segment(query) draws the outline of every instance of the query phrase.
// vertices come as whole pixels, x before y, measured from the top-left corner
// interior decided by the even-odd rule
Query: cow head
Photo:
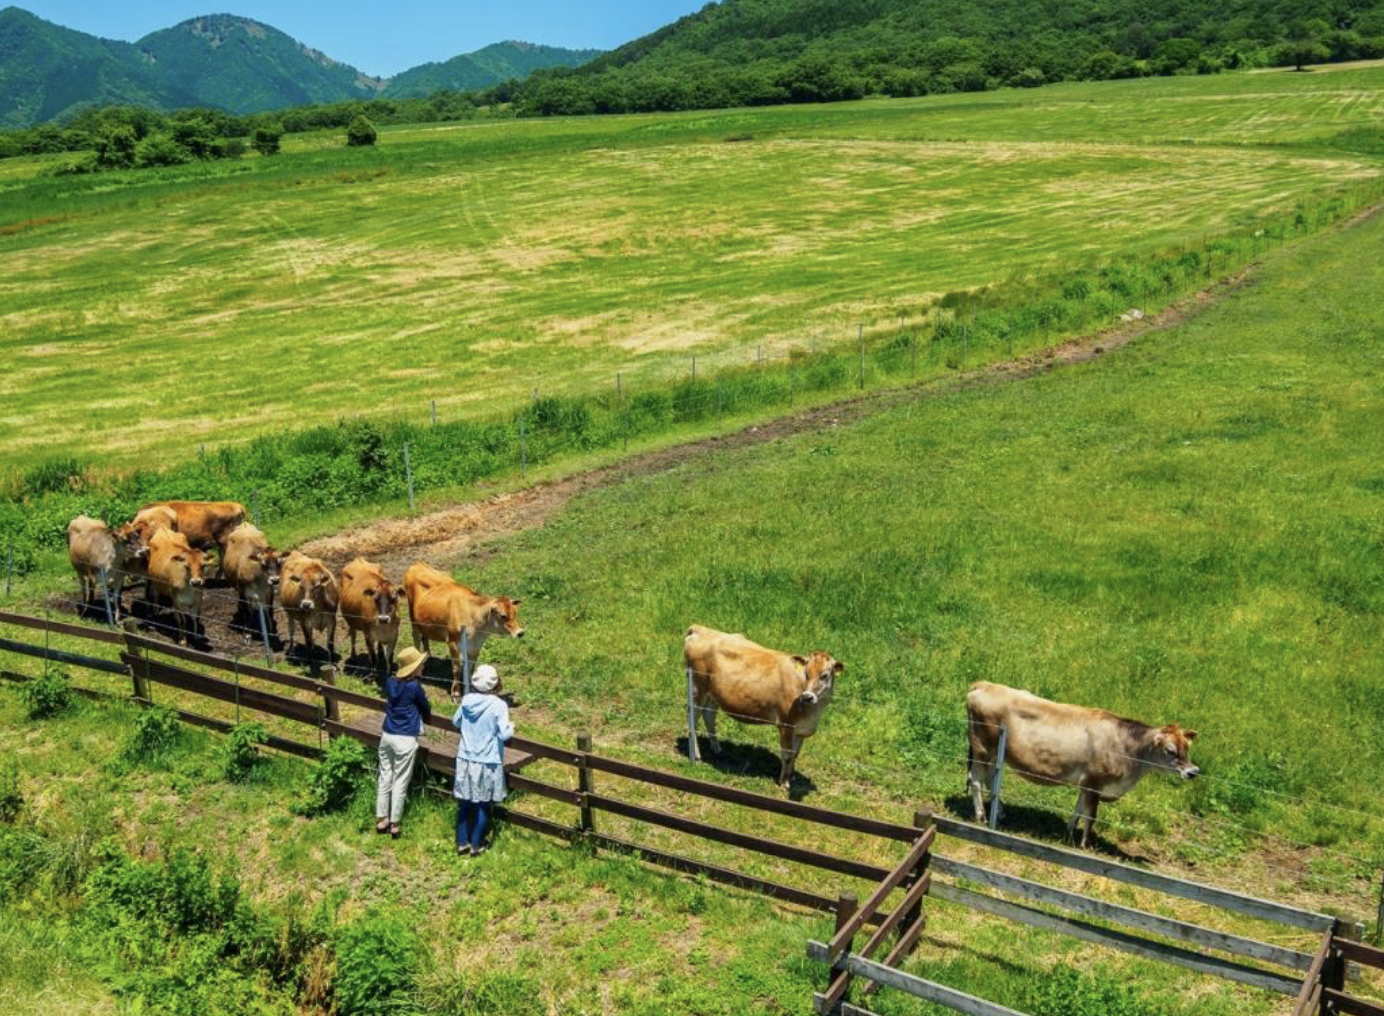
[[[301,609],[308,611],[316,610],[318,599],[324,599],[323,592],[330,584],[331,577],[329,572],[319,565],[314,565],[304,571],[301,577],[304,593],[303,598],[300,603]]]
[[[400,598],[399,592],[388,582],[368,593],[374,604],[376,611],[376,623],[380,625],[389,625],[398,619],[398,606]]]
[[[204,556],[202,551],[188,548],[180,551],[172,557],[172,561],[182,566],[186,573],[188,586],[199,590],[204,585],[203,568]]]
[[[804,688],[798,700],[799,705],[807,706],[826,705],[830,700],[833,691],[835,678],[844,671],[844,665],[824,651],[815,651],[809,657],[793,656],[794,661],[801,669],[804,679]]]
[[[525,632],[518,619],[518,607],[522,601],[508,597],[498,597],[491,600],[490,606],[485,625],[486,629],[496,634],[503,634],[516,638],[522,638]]]
[[[132,523],[126,523],[117,528],[114,533],[117,544],[122,550],[126,561],[130,562],[141,561],[147,561],[149,554],[149,546],[141,529]]]
[[[1198,732],[1181,728],[1174,723],[1154,731],[1149,751],[1146,754],[1146,759],[1151,764],[1178,774],[1184,779],[1189,780],[1199,775],[1200,769],[1190,761],[1188,753],[1190,742],[1196,738]]]
[[[277,587],[280,583],[283,559],[279,553],[271,548],[256,549],[249,554],[249,559],[259,565],[262,573],[270,588]]]

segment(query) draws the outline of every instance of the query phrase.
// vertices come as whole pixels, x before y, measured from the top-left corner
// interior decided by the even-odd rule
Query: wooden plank
[[[314,759],[320,757],[320,750],[315,747],[270,734],[264,746],[303,758]],[[174,708],[173,712],[183,721],[189,724],[226,733],[233,729],[236,724]],[[133,700],[142,704],[154,705],[146,700]]]
[[[1334,940],[1334,947],[1341,952],[1346,959],[1373,968],[1384,969],[1384,949],[1376,948],[1354,940],[1339,937]]]
[[[931,890],[934,897],[1007,919],[1114,949],[1290,996],[1296,996],[1301,988],[1298,980],[1229,960],[1203,955],[1175,946],[1096,926],[1080,920],[1055,915],[960,888],[947,883],[936,882]]]
[[[1327,1007],[1327,1011],[1343,1013],[1347,1016],[1384,1016],[1384,1005],[1374,1002],[1364,1000],[1353,997],[1331,988],[1325,988],[1322,992],[1322,1000]]]
[[[1334,934],[1334,928],[1324,933],[1322,942],[1304,977],[1293,1016],[1305,1016],[1312,1011],[1309,1006],[1315,1007],[1316,999],[1319,994],[1321,974],[1332,949]]]
[[[888,919],[881,921],[877,929],[857,953],[868,960],[894,929],[895,924],[919,902],[930,886],[931,874],[927,873],[913,884],[903,900]],[[823,997],[823,1002],[828,1012],[834,1009],[844,998],[850,986],[849,972],[845,972],[835,980]]]
[[[61,663],[99,672],[127,676],[128,672],[122,664],[108,660],[77,654],[55,649],[34,646],[0,637],[0,650],[51,662]]]
[[[835,959],[835,966],[895,989],[971,1016],[1025,1016],[1016,1011],[865,958],[849,952]],[[808,957],[819,962],[832,963],[830,946],[810,940],[807,946]],[[856,1013],[869,1012],[850,1006]],[[848,1003],[844,1003],[841,1012],[846,1013]]]
[[[243,677],[248,677],[316,693],[320,682],[297,675],[284,673],[255,664],[216,654],[202,652],[169,642],[131,633],[122,636],[121,641],[129,647],[200,665],[226,673],[238,673]]]
[[[124,641],[123,634],[108,628],[100,628],[28,616],[0,610],[0,624],[5,624],[80,638],[113,645],[122,645]]]
[[[1114,880],[1188,899],[1277,923],[1319,932],[1332,927],[1335,918],[1296,908],[1106,860],[1091,854],[1056,847],[941,816],[934,817],[940,832],[946,835]]]
[[[902,933],[882,962],[885,967],[897,967],[901,961],[909,955],[920,939],[926,927],[926,915],[921,915],[906,929]],[[878,982],[870,981],[862,993],[867,996],[878,990],[879,986]]]
[[[628,818],[668,828],[702,838],[810,866],[873,881],[889,877],[891,873],[886,869],[761,837],[735,832],[654,809],[626,803],[601,794],[585,795],[592,807]]]
[[[834,936],[830,943],[834,955],[846,951],[855,934],[859,932],[864,923],[905,880],[913,874],[928,853],[935,839],[936,827],[931,825],[917,840],[906,856],[894,869],[884,874],[880,883],[856,914]]]
[[[580,755],[574,751],[519,737],[514,737],[507,743],[510,747],[538,758],[546,759],[573,767],[579,766],[580,760]]]
[[[955,878],[962,878],[986,887],[1036,902],[1045,903],[1186,943],[1203,946],[1299,970],[1307,970],[1314,959],[1305,953],[1171,919],[1048,886],[1025,879],[993,871],[935,854],[931,864],[937,872]]]
[[[238,687],[233,683],[214,678],[157,661],[141,659],[130,654],[121,654],[127,665],[140,668],[147,680],[254,710],[316,726],[321,718],[318,706],[254,688]]]
[[[869,834],[897,841],[912,842],[920,832],[914,827],[839,812],[730,787],[665,771],[643,767],[596,755],[588,755],[588,763],[591,768],[626,778],[764,811],[793,817],[820,824]]]
[[[512,772],[507,772],[506,777],[510,788],[579,807],[581,802],[581,795],[576,791],[561,787]]]
[[[352,705],[376,712],[383,713],[387,711],[387,704],[381,699],[326,684],[318,684],[315,689],[325,698]]]

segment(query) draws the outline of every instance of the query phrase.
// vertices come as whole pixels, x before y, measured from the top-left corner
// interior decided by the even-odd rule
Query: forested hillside
[[[488,46],[474,52],[457,56],[444,62],[427,63],[403,72],[391,79],[383,94],[388,97],[426,97],[441,91],[474,91],[513,79],[523,79],[537,70],[549,67],[577,67],[600,55],[601,50],[574,50],[515,41],[507,41]]]
[[[520,92],[521,111],[540,114],[721,107],[802,101],[830,101],[879,94],[902,96],[1039,85],[1053,81],[1217,72],[1226,69],[1360,59],[1384,55],[1384,3],[1379,0],[1094,0],[1079,4],[1053,0],[724,0],[618,49],[573,72],[550,70],[535,75]]]

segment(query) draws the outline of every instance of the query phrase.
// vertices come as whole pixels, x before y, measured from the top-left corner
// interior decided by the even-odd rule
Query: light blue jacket
[[[509,718],[509,705],[498,696],[473,692],[464,696],[453,720],[460,734],[457,757],[459,761],[495,764],[503,763],[503,744],[513,737],[515,730]]]

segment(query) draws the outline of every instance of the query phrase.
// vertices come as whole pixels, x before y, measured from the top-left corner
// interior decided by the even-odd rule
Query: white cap
[[[488,664],[483,664],[474,671],[471,680],[471,686],[473,691],[481,693],[490,693],[496,688],[499,682],[499,675],[495,668]]]

